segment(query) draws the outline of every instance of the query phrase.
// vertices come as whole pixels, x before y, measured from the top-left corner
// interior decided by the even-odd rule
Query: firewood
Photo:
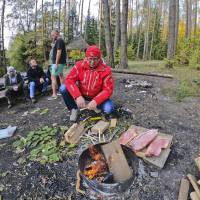
[[[76,191],[77,193],[81,193],[81,194],[85,195],[85,191],[81,190],[80,187],[81,179],[80,174],[80,170],[78,170],[76,175],[77,175],[76,187]]]
[[[97,122],[92,128],[91,131],[97,134],[101,134],[109,127],[109,123],[101,120],[102,121]]]
[[[73,124],[65,134],[65,136],[64,134],[66,142],[73,144],[74,144],[78,143],[80,139],[84,132],[84,124],[80,124],[74,123],[76,124]]]
[[[198,187],[196,178],[192,175],[190,174],[188,174],[187,177],[192,185],[196,193],[200,200],[200,192],[199,187]]]
[[[187,200],[188,199],[189,187],[189,181],[187,179],[183,178],[182,178],[180,186],[178,200]]]
[[[196,192],[191,192],[190,195],[191,200],[199,200],[200,199],[197,194]]]
[[[132,177],[132,173],[125,156],[121,146],[117,140],[112,142],[101,146],[103,152],[107,162],[110,171],[113,175],[115,181],[118,182],[123,182],[127,180]]]
[[[200,172],[200,157],[199,157],[195,159],[196,164]]]

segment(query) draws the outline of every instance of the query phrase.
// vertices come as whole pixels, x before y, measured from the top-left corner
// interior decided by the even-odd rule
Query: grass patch
[[[136,72],[149,73],[158,73],[169,74],[173,76],[176,80],[178,80],[179,84],[175,86],[170,85],[170,79],[169,81],[169,85],[168,85],[163,89],[163,93],[171,96],[175,96],[177,101],[181,101],[186,97],[200,97],[200,72],[197,70],[188,66],[175,66],[171,69],[165,67],[165,61],[130,61],[129,64],[129,69]]]

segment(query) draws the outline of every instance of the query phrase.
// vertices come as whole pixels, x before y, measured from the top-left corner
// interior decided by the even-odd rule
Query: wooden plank
[[[169,143],[168,147],[166,149],[162,149],[162,151],[159,157],[154,156],[150,157],[146,157],[145,155],[146,149],[141,150],[143,151],[135,152],[137,156],[142,158],[145,162],[152,164],[157,167],[161,169],[163,168],[166,162],[171,150],[170,148],[172,143],[173,136],[171,135],[159,132],[157,138],[169,139],[170,142]],[[140,134],[147,131],[149,130],[143,127],[132,125],[131,128],[134,128],[138,134]]]
[[[117,123],[117,119],[116,118],[112,118],[110,122],[110,126],[111,128],[115,128]]]
[[[109,167],[110,172],[112,173],[115,181],[118,182],[123,182],[127,180],[132,177],[132,173],[122,149],[121,146],[117,140],[112,142],[101,146],[102,150],[104,154]]]
[[[200,157],[199,157],[195,159],[195,162],[200,172]]]
[[[191,192],[190,195],[191,200],[200,200],[200,199],[197,194],[196,192]]]
[[[189,181],[187,179],[183,178],[182,178],[179,191],[178,200],[187,200],[188,199],[189,187]]]
[[[92,132],[98,134],[102,134],[109,126],[109,122],[106,122],[102,120],[101,120],[97,122],[91,129]]]
[[[192,185],[196,193],[200,200],[200,192],[199,187],[198,187],[196,178],[192,175],[190,174],[188,174],[187,177]]]
[[[200,180],[197,181],[198,185],[200,185]]]
[[[81,137],[84,133],[84,126],[85,125],[81,124],[74,123],[64,135],[66,142],[73,144],[74,144],[78,143]]]

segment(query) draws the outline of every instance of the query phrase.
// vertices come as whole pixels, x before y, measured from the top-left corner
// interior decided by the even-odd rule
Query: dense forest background
[[[200,6],[198,0],[114,0],[99,0],[95,8],[97,15],[95,16],[91,15],[91,0],[9,0],[1,0],[0,5],[1,22],[0,31],[0,67],[1,71],[8,65],[13,65],[19,70],[25,70],[27,61],[31,57],[35,57],[39,62],[43,66],[47,65],[49,52],[51,48],[51,41],[50,34],[53,29],[59,29],[67,45],[73,38],[82,36],[88,44],[96,44],[101,48],[108,64],[122,68],[128,68],[128,60],[161,60],[165,59],[167,67],[171,67],[175,64],[187,65],[198,70],[200,69],[200,20],[199,12]],[[14,32],[13,36],[8,49],[5,49],[5,23],[9,28],[9,30]],[[87,3],[87,16],[83,16],[83,7]],[[9,8],[7,13],[4,11]],[[77,58],[76,53],[73,55]]]

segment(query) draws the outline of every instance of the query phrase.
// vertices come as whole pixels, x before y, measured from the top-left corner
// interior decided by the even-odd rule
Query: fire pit
[[[122,194],[123,193],[130,187],[134,180],[137,174],[138,165],[138,161],[137,157],[133,154],[132,150],[127,147],[123,145],[121,145],[129,166],[132,171],[132,177],[122,183],[119,183],[114,181],[111,173],[109,173],[108,166],[104,164],[102,164],[106,162],[101,149],[101,145],[107,144],[105,143],[100,143],[90,147],[83,151],[79,158],[79,162],[78,163],[82,180],[82,184],[83,184],[86,190],[88,190],[94,195],[102,197],[106,196],[107,197],[116,197]]]

